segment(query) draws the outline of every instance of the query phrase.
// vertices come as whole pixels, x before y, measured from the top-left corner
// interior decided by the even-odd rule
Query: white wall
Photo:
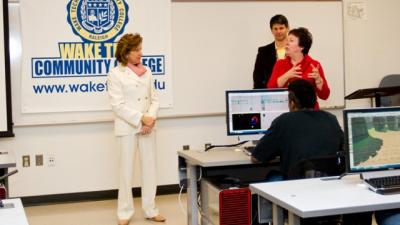
[[[398,55],[400,50],[400,43],[399,39],[400,33],[400,15],[397,10],[400,9],[400,1],[396,0],[344,0],[345,13],[344,18],[345,52],[345,84],[346,96],[358,89],[377,87],[382,77],[388,74],[400,74],[400,64],[398,59]],[[358,3],[364,6],[365,19],[352,19],[348,14],[348,10],[352,3]],[[346,107],[361,107],[370,105],[369,100],[351,100],[346,103]]]
[[[117,174],[116,145],[112,131],[112,122],[77,124],[46,126],[28,126],[15,128],[15,138],[0,139],[0,149],[9,149],[15,151],[19,173],[10,178],[10,193],[11,197],[22,196],[31,196],[115,189],[117,185]],[[400,6],[400,1],[396,0],[366,0],[368,21],[351,21],[345,20],[345,57],[346,95],[359,88],[375,87],[384,74],[400,72],[400,65],[394,55],[400,50],[399,44],[394,41],[400,35],[399,22],[392,19],[400,16],[396,13]],[[158,122],[158,133],[157,133],[159,180],[159,185],[176,184],[178,179],[177,170],[177,150],[181,149],[183,144],[190,144],[192,148],[202,148],[205,142],[216,144],[234,143],[235,139],[226,137],[225,116],[210,117],[163,119]],[[45,166],[41,167],[32,166],[24,169],[21,162],[22,155],[31,155],[31,162],[35,154],[45,154]],[[347,101],[347,107],[369,106],[369,101]],[[50,156],[54,156],[56,161],[54,167],[48,167],[46,159]],[[180,62],[173,61],[173,73],[180,67]],[[172,40],[173,48],[182,48],[186,47]],[[331,111],[342,121],[341,110]],[[139,186],[139,179],[135,174],[135,186]],[[13,90],[13,97],[20,95]],[[178,4],[186,4],[175,2],[172,7]],[[351,1],[345,0],[344,4]],[[327,32],[331,32],[327,26]]]
[[[16,137],[1,140],[0,148],[15,150],[19,172],[10,178],[10,196],[31,196],[53,194],[91,191],[117,189],[117,160],[116,143],[112,132],[113,126],[112,122],[102,123],[48,126],[17,127],[15,131]],[[157,135],[158,155],[158,168],[159,172],[158,181],[159,185],[176,184],[178,180],[177,171],[177,150],[182,149],[182,145],[189,144],[193,148],[202,148],[207,141],[215,144],[231,142],[225,135],[225,123],[223,117],[204,117],[206,118],[177,119],[159,120]],[[34,154],[45,154],[45,165],[41,167],[32,166]],[[31,155],[31,167],[22,168],[22,155]],[[55,156],[55,167],[49,167],[47,159],[51,156]],[[134,180],[134,186],[138,186],[140,181],[137,171]]]

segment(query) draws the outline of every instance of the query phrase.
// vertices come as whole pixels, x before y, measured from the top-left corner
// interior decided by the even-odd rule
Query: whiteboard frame
[[[3,34],[4,42],[0,43],[2,46],[4,50],[4,61],[2,62],[4,66],[5,86],[6,96],[6,100],[5,104],[6,106],[6,110],[7,130],[0,130],[0,137],[14,137],[13,128],[12,116],[11,95],[11,88],[10,65],[9,42],[9,31],[8,8],[8,0],[3,0],[1,4],[2,4],[2,9],[3,15],[1,23],[2,23],[3,27]]]

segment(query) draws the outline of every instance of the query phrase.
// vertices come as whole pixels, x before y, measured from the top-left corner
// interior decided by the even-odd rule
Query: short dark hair
[[[305,80],[301,79],[299,79],[290,83],[288,87],[289,95],[289,101],[293,101],[298,109],[312,109],[315,107],[317,100],[314,86],[309,82]]]
[[[289,27],[289,24],[287,19],[284,15],[278,14],[274,16],[270,19],[270,28],[271,30],[274,24],[278,24],[285,25],[287,27]]]
[[[302,27],[298,27],[300,28],[293,29],[289,31],[289,35],[293,35],[297,37],[299,40],[299,46],[303,48],[302,52],[304,55],[308,54],[309,51],[312,45],[313,40],[312,35],[307,28]]]
[[[115,56],[118,62],[125,66],[127,64],[127,60],[126,56],[133,50],[136,50],[142,42],[143,38],[137,33],[133,34],[130,33],[123,35],[118,42],[117,45]]]

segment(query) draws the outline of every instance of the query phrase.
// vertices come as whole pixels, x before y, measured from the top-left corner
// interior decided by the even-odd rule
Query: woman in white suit
[[[152,74],[149,68],[141,64],[142,50],[142,37],[138,34],[126,34],[117,42],[116,58],[119,63],[117,67],[111,69],[108,78],[108,91],[110,98],[112,109],[115,114],[115,133],[119,147],[119,180],[118,203],[118,225],[128,225],[130,220],[134,213],[133,199],[131,190],[132,186],[133,165],[135,154],[138,150],[141,162],[141,178],[142,208],[147,219],[157,222],[164,222],[165,218],[161,216],[155,206],[156,184],[155,130],[154,129],[157,113],[159,106],[158,98],[154,89],[152,79]]]

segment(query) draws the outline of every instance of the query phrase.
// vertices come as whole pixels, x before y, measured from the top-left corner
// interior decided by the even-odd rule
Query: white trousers
[[[141,182],[142,208],[144,212],[144,216],[147,218],[153,217],[159,214],[158,210],[155,206],[155,200],[157,184],[156,179],[155,134],[154,130],[151,134],[147,135],[134,134],[130,135],[117,137],[119,148],[119,177],[118,204],[117,216],[119,220],[128,220],[134,215],[134,206],[132,192],[132,181],[133,177],[134,161],[137,150],[139,150],[139,152],[141,163]]]

